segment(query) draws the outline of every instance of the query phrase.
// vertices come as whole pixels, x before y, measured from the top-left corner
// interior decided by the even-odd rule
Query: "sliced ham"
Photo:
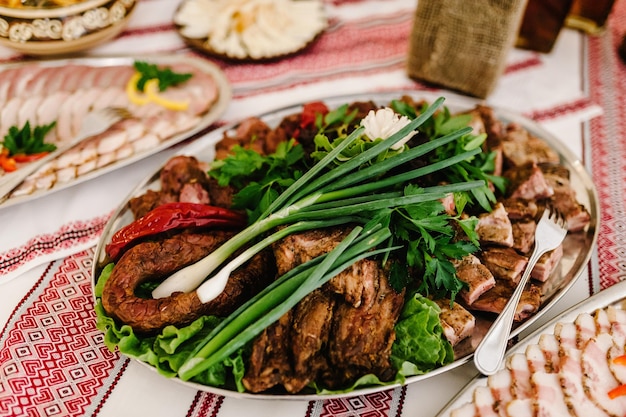
[[[531,273],[531,277],[541,282],[545,282],[549,279],[553,272],[558,266],[561,259],[563,255],[563,249],[562,244],[555,249],[551,251],[545,253],[540,257],[538,261],[535,265]]]
[[[445,336],[450,343],[454,346],[464,339],[470,336],[475,328],[475,317],[458,303],[451,304],[450,299],[439,299],[435,301],[441,310],[439,317]]]
[[[496,282],[494,276],[488,268],[481,264],[480,260],[475,255],[469,255],[460,262],[455,265],[457,278],[466,283],[468,287],[462,290],[460,294],[464,301],[470,306],[484,293],[495,286]]]

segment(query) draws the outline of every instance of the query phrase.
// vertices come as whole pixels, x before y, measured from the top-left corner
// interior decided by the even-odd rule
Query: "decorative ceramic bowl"
[[[68,54],[89,48],[113,38],[122,31],[135,7],[137,0],[0,0],[0,45],[8,47],[28,55],[51,55]]]

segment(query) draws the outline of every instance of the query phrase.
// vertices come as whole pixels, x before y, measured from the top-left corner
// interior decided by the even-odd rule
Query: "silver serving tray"
[[[559,267],[543,287],[545,294],[539,311],[512,331],[511,337],[515,337],[538,320],[568,291],[585,268],[597,240],[599,203],[595,186],[580,160],[554,136],[533,121],[516,113],[499,109],[494,109],[498,118],[505,122],[516,122],[523,126],[533,134],[545,140],[560,156],[562,164],[570,170],[571,183],[576,192],[578,201],[585,206],[590,213],[591,219],[588,229],[583,232],[568,234],[564,242],[564,253]],[[408,95],[431,102],[440,96],[448,97],[444,103],[453,113],[471,109],[481,101],[445,93],[435,94],[424,92],[399,92],[347,95],[321,99],[331,109],[346,103],[371,100],[380,105],[386,105],[392,100]],[[131,198],[143,194],[147,189],[159,190],[159,167],[154,174],[148,177],[133,190],[107,223],[95,251],[92,273],[94,281],[100,274],[106,256],[104,249],[114,233],[125,225],[133,221],[133,217],[126,204]],[[326,395],[306,394],[263,394],[241,393],[235,390],[208,386],[173,378],[173,380],[196,389],[230,397],[259,399],[315,400],[367,394],[390,389],[398,386],[398,384],[361,388],[352,392]],[[472,357],[473,351],[493,321],[493,315],[476,315],[477,328],[472,337],[459,344],[455,350],[457,358],[454,362],[423,375],[414,376],[406,378],[406,384],[411,384],[454,369],[468,362]],[[214,130],[181,149],[179,154],[192,155],[201,160],[210,161],[214,158],[214,145],[222,138],[224,133],[236,129],[237,123]],[[301,111],[301,104],[269,112],[259,117],[271,126],[277,125],[284,117]],[[145,365],[154,370],[150,365]]]
[[[186,55],[142,55],[138,56],[94,57],[90,58],[63,59],[31,61],[1,66],[0,70],[16,67],[32,65],[47,67],[57,67],[69,64],[82,64],[97,67],[102,67],[118,65],[130,65],[139,60],[157,64],[189,63],[195,66],[207,74],[212,75],[218,89],[218,98],[207,113],[202,116],[197,124],[192,128],[173,136],[154,147],[79,176],[69,181],[56,184],[47,190],[37,190],[30,194],[8,198],[0,204],[0,209],[33,200],[70,187],[131,164],[196,135],[208,128],[222,116],[231,100],[232,94],[232,89],[224,73],[214,64],[206,60]]]
[[[544,334],[553,334],[554,328],[557,322],[567,323],[574,321],[579,314],[584,313],[592,313],[596,310],[605,308],[611,306],[620,309],[626,309],[626,281],[622,281],[614,285],[571,307],[562,314],[548,322],[525,338],[511,349],[507,353],[507,357],[516,353],[523,353],[527,346],[538,343],[540,337]],[[472,394],[475,388],[479,386],[486,386],[487,382],[487,377],[483,376],[477,376],[468,383],[440,412],[437,416],[440,417],[449,416],[450,412],[465,403],[472,401]]]

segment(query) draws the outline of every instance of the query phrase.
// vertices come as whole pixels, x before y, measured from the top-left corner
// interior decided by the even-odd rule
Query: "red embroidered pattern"
[[[31,298],[10,322],[0,349],[0,415],[10,415],[47,416],[51,415],[74,416],[82,415],[112,371],[118,361],[118,357],[107,349],[103,342],[103,334],[95,328],[95,315],[93,307],[90,272],[93,251],[86,251],[64,260],[58,269],[53,269],[53,276],[42,282],[42,288],[32,294]]]

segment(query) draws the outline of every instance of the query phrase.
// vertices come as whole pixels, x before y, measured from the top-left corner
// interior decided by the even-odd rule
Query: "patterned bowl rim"
[[[0,6],[0,16],[15,18],[31,19],[40,18],[45,18],[62,17],[80,14],[91,9],[103,6],[109,3],[113,3],[117,0],[85,0],[65,7],[43,8],[13,8],[4,6]]]

